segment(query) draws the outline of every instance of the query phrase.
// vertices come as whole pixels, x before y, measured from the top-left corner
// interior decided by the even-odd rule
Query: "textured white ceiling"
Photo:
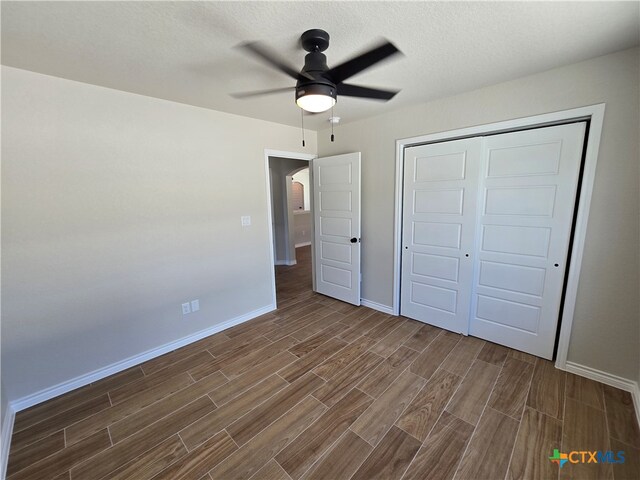
[[[639,41],[639,2],[624,2],[284,2],[1,2],[2,64],[122,90],[291,125],[300,125],[300,110],[295,106],[293,92],[245,100],[231,98],[228,93],[291,86],[294,81],[232,48],[244,40],[264,40],[301,68],[305,52],[298,47],[299,34],[310,28],[323,28],[332,36],[327,54],[330,67],[373,45],[381,36],[392,40],[406,56],[390,60],[350,79],[350,83],[403,90],[388,103],[344,97],[339,98],[335,113],[346,122],[416,103],[482,87],[638,45]],[[327,126],[328,113],[305,118],[305,127],[318,129]]]

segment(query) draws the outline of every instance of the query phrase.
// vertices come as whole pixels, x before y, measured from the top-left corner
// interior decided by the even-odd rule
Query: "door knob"
[[[359,240],[355,237],[354,237],[350,239],[350,242],[353,243],[357,243],[358,241]]]

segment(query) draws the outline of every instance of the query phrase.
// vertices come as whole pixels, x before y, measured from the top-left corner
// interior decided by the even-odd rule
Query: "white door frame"
[[[272,304],[274,309],[277,308],[275,273],[275,256],[273,238],[272,212],[271,189],[269,165],[269,157],[278,157],[309,161],[309,168],[313,159],[317,158],[317,155],[306,153],[291,152],[268,149],[264,149],[264,160],[266,193],[267,221],[269,237],[270,261],[272,284]],[[314,246],[312,241],[312,270],[313,268],[313,250]],[[313,202],[311,199],[311,209],[313,212]],[[313,239],[313,221],[311,234]],[[313,288],[315,289],[315,278]]]
[[[590,121],[582,180],[571,253],[571,260],[568,272],[555,367],[565,370],[571,333],[588,220],[605,108],[605,103],[589,106],[465,128],[396,140],[396,167],[394,237],[393,314],[400,315],[400,284],[402,216],[402,203],[404,168],[404,149],[410,146],[429,143],[538,127],[583,120]]]

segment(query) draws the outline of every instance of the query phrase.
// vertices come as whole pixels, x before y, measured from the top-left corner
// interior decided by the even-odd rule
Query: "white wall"
[[[340,126],[334,143],[328,142],[329,132],[318,132],[319,155],[324,156],[353,151],[362,151],[362,246],[363,298],[388,306],[392,305],[394,210],[395,143],[397,139],[495,122],[605,102],[606,111],[572,334],[568,360],[632,380],[639,379],[640,332],[639,317],[639,220],[640,216],[639,159],[639,94],[638,49],[631,49],[493,86]]]
[[[304,210],[310,210],[310,193],[311,189],[309,181],[310,181],[309,174],[309,168],[306,168],[296,173],[292,176],[293,180],[298,182],[302,184],[304,188]]]
[[[299,211],[294,213],[294,245],[301,245],[307,244],[311,242],[312,214],[310,211]]]
[[[2,73],[2,377],[8,399],[12,401],[248,313],[273,304],[267,216],[267,184],[263,149],[316,152],[315,132],[307,132],[307,149],[301,149],[300,129],[4,67]],[[180,303],[199,297],[201,312],[182,317]],[[250,214],[253,225],[242,229],[239,218]]]

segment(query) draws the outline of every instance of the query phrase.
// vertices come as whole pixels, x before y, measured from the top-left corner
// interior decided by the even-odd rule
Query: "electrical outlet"
[[[190,302],[191,306],[191,311],[194,312],[199,311],[200,308],[199,303],[199,299],[195,299]]]
[[[191,313],[191,309],[190,304],[189,302],[182,304],[182,311],[183,315],[185,315]]]
[[[241,216],[241,225],[244,226],[250,226],[251,224],[251,216]]]

